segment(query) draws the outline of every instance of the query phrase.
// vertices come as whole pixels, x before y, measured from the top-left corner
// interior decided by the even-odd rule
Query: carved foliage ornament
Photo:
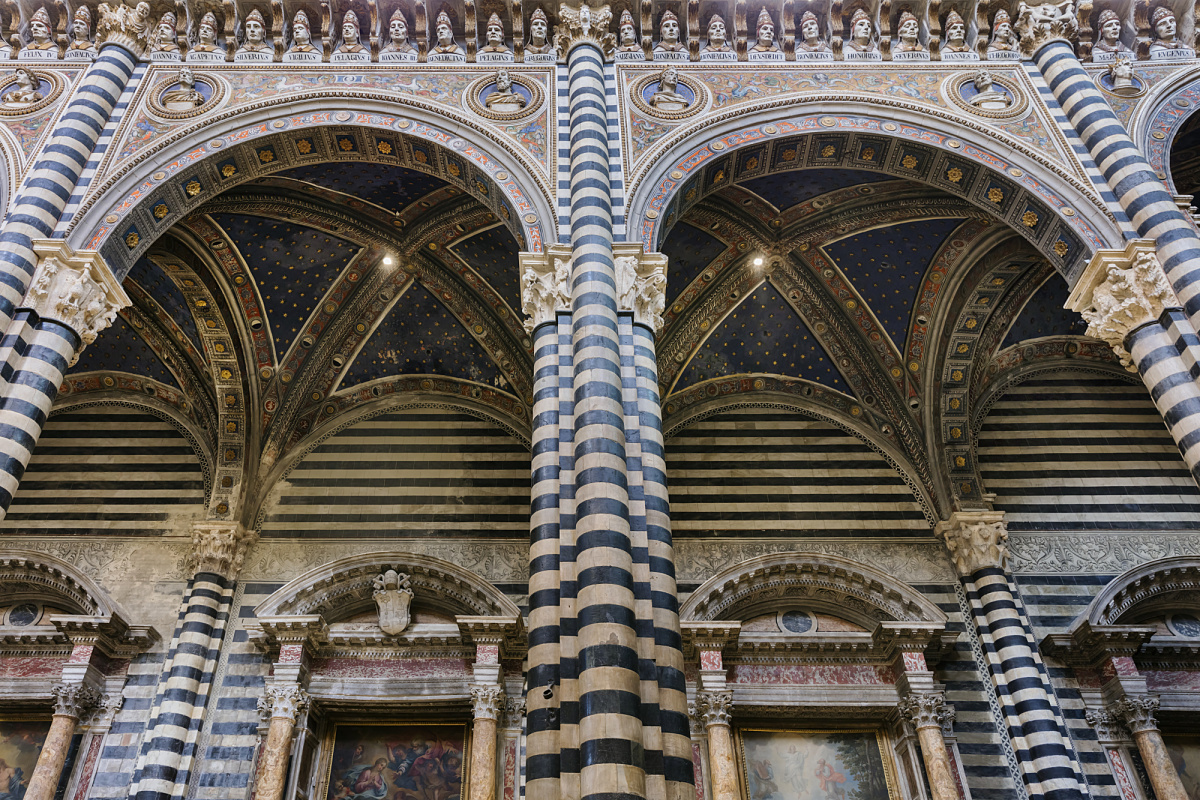
[[[264,694],[258,701],[258,711],[261,718],[275,718],[288,719],[293,725],[297,720],[298,716],[310,703],[310,695],[295,684],[284,684],[282,685],[269,685],[265,687]]]
[[[149,44],[150,34],[149,18],[150,6],[145,2],[140,2],[134,9],[119,3],[114,6],[107,3],[101,3],[98,8],[99,12],[99,20],[96,30],[96,41],[97,45],[111,42],[122,46],[134,53],[138,57],[142,56]]]
[[[633,312],[635,322],[645,325],[657,333],[661,331],[664,323],[662,314],[665,309],[665,295],[667,284],[664,262],[656,260],[652,261],[634,256],[622,256],[615,259],[617,290],[619,309]]]
[[[545,260],[531,259],[524,264],[521,280],[522,312],[526,315],[525,326],[527,333],[531,333],[539,324],[554,321],[556,309],[570,309],[571,303],[569,280],[570,272],[570,261],[559,258],[549,258]]]
[[[84,710],[96,705],[101,699],[100,693],[93,688],[79,684],[57,684],[50,689],[54,705],[54,714],[78,718]]]
[[[1003,568],[1007,558],[1007,545],[1008,533],[1002,512],[956,512],[949,521],[938,523],[937,532],[945,541],[960,575],[969,576],[982,569],[989,568]]]
[[[1128,371],[1137,372],[1129,353],[1124,348],[1125,338],[1131,330],[1158,318],[1165,307],[1179,304],[1154,252],[1137,253],[1132,265],[1124,269],[1115,264],[1108,265],[1104,280],[1093,289],[1090,306],[1079,311],[1089,325],[1086,335],[1104,340],[1113,350]]]
[[[716,725],[730,726],[732,724],[733,698],[732,693],[728,692],[697,693],[695,707],[697,716],[701,718],[706,729]]]
[[[1047,45],[1056,41],[1071,43],[1077,38],[1078,21],[1073,0],[1064,0],[1058,3],[1048,2],[1032,5],[1022,2],[1018,6],[1018,16],[1015,26],[1020,35],[1020,44],[1023,55],[1030,57]]]
[[[915,693],[907,695],[900,703],[899,708],[901,712],[918,730],[930,727],[942,728],[955,718],[955,712],[953,708],[946,705],[944,693]]]
[[[1158,698],[1146,696],[1127,696],[1121,698],[1112,705],[1112,714],[1119,719],[1123,720],[1133,734],[1149,731],[1158,730],[1156,715],[1160,702]]]
[[[242,566],[248,545],[254,540],[254,535],[235,523],[221,522],[197,523],[192,528],[192,544],[191,559],[193,573],[206,572],[217,574],[229,579],[236,577]]]
[[[484,719],[497,720],[505,706],[505,692],[500,686],[475,686],[470,688],[470,693],[475,719]]]
[[[599,48],[605,58],[611,57],[617,43],[609,28],[612,18],[610,5],[604,5],[594,9],[584,0],[577,10],[566,4],[562,4],[559,13],[560,23],[555,30],[555,44],[561,58],[566,58],[571,49],[578,44],[589,43]]]
[[[32,284],[22,304],[35,310],[41,317],[58,320],[74,330],[80,336],[81,344],[70,363],[73,367],[85,347],[95,341],[99,334],[112,323],[123,304],[110,296],[101,280],[96,277],[91,266],[69,266],[53,256],[45,256],[40,259]]]
[[[373,598],[378,608],[380,628],[388,635],[399,635],[410,623],[410,608],[414,593],[410,586],[409,575],[389,569],[377,577],[373,582]]]
[[[1129,733],[1120,719],[1108,711],[1102,710],[1088,710],[1085,716],[1086,721],[1096,730],[1098,740],[1102,742],[1121,741],[1129,738]]]

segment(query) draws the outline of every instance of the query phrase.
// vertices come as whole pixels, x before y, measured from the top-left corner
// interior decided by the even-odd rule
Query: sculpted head
[[[244,24],[246,41],[249,43],[258,44],[263,41],[265,32],[265,23],[261,14],[258,9],[253,9],[247,17]]]
[[[443,10],[438,15],[435,28],[435,33],[439,46],[448,46],[453,43],[453,32],[449,15]]]
[[[819,38],[820,34],[820,28],[818,19],[815,13],[811,11],[807,11],[802,15],[800,27],[802,38],[810,42]]]
[[[864,10],[860,8],[853,15],[851,21],[851,38],[857,43],[864,45],[870,41],[873,35],[874,31],[873,25],[869,14]]]
[[[724,46],[727,38],[727,31],[725,23],[722,17],[718,14],[714,14],[710,19],[707,34],[709,45],[711,47],[719,47]]]
[[[489,19],[485,31],[485,38],[489,46],[496,47],[503,47],[505,35],[502,23],[498,14],[493,13]]]
[[[180,68],[177,77],[177,79],[181,87],[189,90],[194,88],[196,83],[193,72],[190,68],[185,66]]]
[[[1113,9],[1107,9],[1100,14],[1098,21],[1098,26],[1102,38],[1106,43],[1113,44],[1119,39],[1121,31],[1121,23],[1119,15]]]
[[[30,20],[30,35],[35,42],[42,43],[49,41],[51,33],[51,23],[48,13],[44,7],[39,7]]]
[[[762,7],[757,20],[756,31],[756,37],[758,44],[765,46],[769,46],[773,44],[774,36],[774,26],[771,18],[765,7]]]
[[[981,69],[976,74],[973,83],[977,91],[981,94],[992,90],[993,84],[993,80],[989,72],[985,69]]]
[[[679,39],[680,31],[678,20],[675,14],[668,9],[663,15],[660,24],[660,32],[661,40],[665,43],[673,44],[677,43]]]
[[[1151,19],[1153,27],[1159,39],[1166,41],[1174,40],[1177,30],[1177,24],[1175,16],[1168,8],[1161,6],[1154,11]]]
[[[206,12],[202,18],[198,27],[198,35],[201,42],[205,44],[212,44],[216,38],[217,22],[215,15],[211,12]]]
[[[996,13],[993,22],[993,30],[995,38],[1007,41],[1012,37],[1013,33],[1010,15],[1002,9]]]
[[[32,89],[40,83],[34,78],[33,74],[28,68],[19,66],[15,69],[16,81],[17,85],[23,90],[27,91]]]
[[[177,18],[174,13],[168,11],[162,15],[156,28],[157,41],[161,43],[173,43],[177,37],[176,30]]]
[[[900,15],[898,27],[898,34],[901,39],[914,40],[918,37],[919,31],[919,23],[917,17],[910,10],[906,9]]]
[[[548,37],[548,21],[545,13],[540,7],[533,12],[530,22],[531,42],[538,46],[544,45]]]
[[[952,9],[947,16],[945,25],[947,40],[953,43],[961,43],[965,40],[966,32],[966,26],[964,21],[957,11]]]
[[[627,9],[622,12],[619,25],[619,38],[621,46],[628,46],[636,43],[636,33],[632,16]]]
[[[359,27],[357,15],[352,11],[347,11],[343,18],[342,27],[342,35],[344,44],[349,45],[354,45],[358,43],[359,39]]]
[[[91,13],[87,6],[81,6],[75,13],[72,24],[72,34],[76,40],[86,40],[90,38],[91,26]]]

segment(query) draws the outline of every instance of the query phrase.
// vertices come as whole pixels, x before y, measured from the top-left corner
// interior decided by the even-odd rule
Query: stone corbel
[[[235,579],[240,570],[249,546],[257,540],[257,535],[252,531],[247,531],[240,523],[211,521],[193,523],[191,557],[192,573],[208,572],[220,575],[228,580]]]
[[[97,251],[74,251],[61,240],[43,240],[34,240],[33,248],[38,257],[38,265],[21,305],[36,312],[39,317],[58,321],[75,331],[81,342],[69,364],[73,366],[86,346],[92,343],[114,321],[119,310],[129,305],[131,301]]]
[[[569,245],[552,245],[542,253],[529,253],[523,252],[519,254],[519,265],[521,276],[521,309],[526,317],[524,325],[527,332],[532,333],[537,326],[547,322],[553,322],[557,311],[569,311],[571,306],[570,272],[571,250]]]
[[[1156,629],[1150,626],[1122,625],[1093,625],[1085,619],[1066,633],[1050,634],[1043,639],[1040,646],[1043,654],[1055,658],[1071,667],[1098,668],[1105,660],[1117,658],[1130,658],[1155,635]]]
[[[1018,12],[1014,28],[1020,35],[1020,45],[1023,56],[1032,57],[1044,47],[1055,41],[1061,41],[1071,45],[1078,37],[1078,21],[1075,11],[1075,0],[1065,0],[1055,3],[1050,0],[1030,5],[1022,0],[1018,5]]]
[[[959,511],[953,513],[950,520],[939,522],[935,529],[936,535],[945,541],[959,575],[967,577],[982,569],[989,568],[1004,568],[1007,557],[1006,543],[1008,536],[1004,512],[990,511]]]
[[[1159,319],[1165,308],[1178,307],[1179,303],[1158,260],[1154,242],[1147,239],[1130,240],[1124,250],[1098,250],[1079,279],[1064,307],[1080,313],[1088,324],[1086,335],[1106,341],[1129,372],[1138,371],[1124,345],[1127,335],[1136,328]]]
[[[149,16],[151,7],[145,2],[139,2],[135,9],[118,2],[113,4],[101,3],[98,8],[99,18],[96,28],[96,44],[98,49],[107,44],[116,44],[128,50],[140,59],[149,43],[151,29]]]
[[[662,315],[665,309],[667,281],[666,273],[667,257],[660,253],[644,253],[641,243],[616,243],[613,247],[619,310],[631,312],[636,323],[646,326],[657,334],[661,331],[664,323]]]

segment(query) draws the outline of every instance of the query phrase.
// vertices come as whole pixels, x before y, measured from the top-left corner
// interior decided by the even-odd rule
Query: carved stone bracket
[[[1078,38],[1078,22],[1074,0],[1063,0],[1058,3],[1046,2],[1030,5],[1022,1],[1018,6],[1018,13],[1015,27],[1020,36],[1020,45],[1023,55],[1030,57],[1052,42],[1061,41],[1070,44]]]
[[[664,323],[662,315],[665,309],[667,281],[666,274],[667,259],[663,254],[642,252],[640,245],[628,245],[616,244],[614,250],[618,303],[619,310],[632,312],[636,323],[647,326],[657,334],[661,331]]]
[[[502,687],[496,686],[474,686],[469,689],[475,719],[483,719],[498,720],[505,707],[505,693]]]
[[[414,593],[410,586],[410,576],[389,569],[374,579],[372,596],[378,608],[380,628],[388,635],[398,635],[408,626],[410,619],[410,608]]]
[[[983,568],[1003,568],[1007,557],[1006,543],[1008,536],[1004,512],[986,511],[960,511],[954,513],[949,520],[937,523],[936,534],[945,541],[960,576],[968,576]]]
[[[38,240],[33,243],[40,260],[22,305],[32,309],[41,317],[56,320],[68,326],[80,336],[81,344],[69,364],[74,365],[85,347],[93,342],[115,319],[118,311],[131,303],[129,298],[96,251],[73,251],[60,241]]]
[[[1158,260],[1153,241],[1141,239],[1131,241],[1124,250],[1100,250],[1094,255],[1067,301],[1066,307],[1081,314],[1088,324],[1087,335],[1104,340],[1113,350],[1128,371],[1137,372],[1124,345],[1126,336],[1135,328],[1158,319],[1165,308],[1180,305]]]
[[[956,714],[954,708],[946,704],[944,692],[934,693],[911,693],[901,700],[899,707],[900,712],[912,723],[917,730],[924,728],[934,728],[943,729],[954,721]]]
[[[240,524],[225,522],[198,522],[193,524],[191,559],[193,573],[206,572],[218,574],[228,579],[234,579],[241,568],[247,549],[257,538],[253,532],[245,530]]]
[[[733,697],[731,692],[712,692],[710,693],[701,693],[696,696],[696,715],[703,720],[705,729],[717,725],[730,726],[732,723]]]
[[[51,689],[55,715],[67,716],[78,719],[84,711],[96,705],[101,699],[100,693],[92,687],[74,683],[54,685]]]
[[[1110,706],[1111,715],[1122,720],[1133,734],[1149,731],[1158,730],[1156,715],[1160,702],[1158,698],[1147,696],[1124,696]]]
[[[293,684],[283,684],[281,685],[267,685],[264,690],[264,695],[258,699],[257,707],[260,717],[264,719],[277,718],[287,719],[294,725],[299,715],[309,704],[311,700],[309,694],[298,686]]]
[[[597,47],[606,59],[611,57],[616,45],[615,35],[609,30],[612,14],[609,4],[593,8],[584,0],[577,9],[566,3],[562,3],[559,14],[561,22],[555,27],[554,42],[561,59],[565,60],[571,49],[582,44],[591,44]]]
[[[98,6],[99,16],[96,29],[96,41],[97,47],[107,44],[118,44],[140,58],[144,53],[149,43],[151,29],[149,24],[150,6],[145,2],[139,2],[134,9],[119,2],[113,5],[102,3]]]
[[[521,310],[526,315],[525,328],[529,334],[540,324],[553,321],[557,310],[569,310],[571,305],[570,276],[570,248],[565,246],[553,246],[543,253],[519,253],[521,276]]]

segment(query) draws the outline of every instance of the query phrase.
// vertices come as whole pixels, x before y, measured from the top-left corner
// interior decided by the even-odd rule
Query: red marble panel
[[[1200,670],[1147,670],[1143,673],[1146,679],[1148,688],[1153,691],[1179,691],[1200,690]]]
[[[0,658],[0,680],[7,679],[34,678],[56,678],[60,676],[62,669],[66,662],[66,658],[59,656],[6,656]]]

